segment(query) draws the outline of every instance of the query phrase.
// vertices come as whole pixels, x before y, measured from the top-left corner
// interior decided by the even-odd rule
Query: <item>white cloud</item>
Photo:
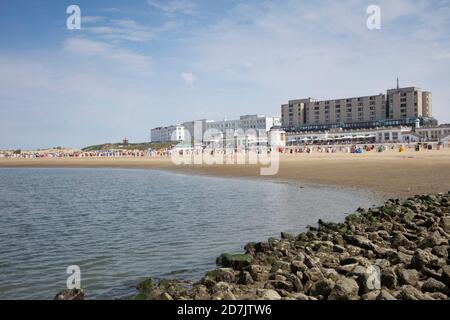
[[[109,20],[103,19],[101,24],[92,24],[88,26],[82,26],[84,31],[89,33],[90,35],[102,40],[113,41],[143,42],[155,39],[159,34],[176,28],[179,24],[175,21],[168,21],[157,27],[151,27],[137,23],[135,20],[129,19],[113,19]]]
[[[106,42],[90,40],[82,38],[69,38],[64,41],[63,45],[64,51],[86,57],[95,57],[108,60],[120,66],[127,68],[127,70],[143,74],[149,74],[151,69],[151,58],[147,56],[137,53],[131,50],[112,45]]]
[[[185,83],[190,86],[193,85],[193,84],[196,79],[196,77],[191,73],[182,73],[181,76]]]
[[[190,15],[194,13],[195,13],[195,5],[193,2],[186,0],[175,0],[164,3],[160,2],[162,1],[149,0],[146,2],[151,6],[160,10],[168,14],[181,14]]]
[[[155,31],[148,27],[139,24],[135,21],[130,19],[115,19],[110,21],[106,24],[99,26],[90,26],[83,29],[105,40],[124,40],[129,41],[140,42],[147,41],[155,37]]]
[[[85,23],[87,24],[96,23],[100,22],[104,20],[104,17],[100,16],[83,16],[82,14],[81,19],[82,24]]]

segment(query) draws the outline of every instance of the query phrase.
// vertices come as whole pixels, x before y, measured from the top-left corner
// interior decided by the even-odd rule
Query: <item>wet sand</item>
[[[87,167],[161,169],[185,173],[229,177],[243,177],[287,181],[295,181],[300,183],[339,186],[362,189],[373,192],[384,198],[398,197],[403,198],[417,194],[426,194],[447,193],[450,189],[450,148],[440,151],[425,151],[417,152],[409,151],[402,153],[391,151],[380,153],[371,152],[360,155],[339,153],[335,154],[318,153],[314,154],[281,155],[279,173],[273,176],[260,176],[260,165],[191,165],[175,166],[169,158],[51,158],[29,159],[0,159],[0,167]]]

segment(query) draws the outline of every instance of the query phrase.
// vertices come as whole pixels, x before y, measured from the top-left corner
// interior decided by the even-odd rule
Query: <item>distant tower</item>
[[[397,90],[400,88],[399,83],[399,79],[397,76]]]

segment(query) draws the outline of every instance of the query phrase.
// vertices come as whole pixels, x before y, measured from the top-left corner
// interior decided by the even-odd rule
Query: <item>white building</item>
[[[268,132],[272,127],[281,125],[281,121],[280,118],[272,117],[267,117],[263,115],[245,115],[241,116],[239,120],[231,120],[213,121],[206,123],[206,129],[215,129],[224,133],[227,130],[236,130],[241,129],[244,131],[251,129],[258,131]]]
[[[236,120],[228,120],[216,121],[203,119],[195,121],[189,121],[179,125],[155,128],[151,130],[151,142],[168,142],[191,141],[194,137],[196,127],[201,128],[201,142],[211,143],[209,142],[222,142],[226,134],[230,135],[226,139],[237,139],[246,145],[253,144],[267,144],[268,137],[267,134],[272,127],[277,127],[281,125],[281,118],[273,117],[267,117],[263,115],[245,115]]]
[[[185,127],[181,125],[171,125],[173,126],[160,127],[152,129],[151,130],[151,142],[158,142],[162,143],[171,142],[177,142],[184,141],[185,139]]]
[[[191,140],[195,138],[194,137],[195,132],[194,128],[197,127],[199,131],[200,134],[201,132],[201,138],[200,140],[197,136],[196,139],[201,141],[202,143],[204,134],[207,129],[207,124],[212,123],[214,123],[214,120],[213,120],[201,119],[203,120],[198,120],[185,122],[182,124],[185,128],[186,140],[190,140],[187,137],[188,133]]]
[[[450,124],[442,124],[444,125],[429,127],[425,127],[417,128],[413,131],[417,134],[425,141],[432,141],[436,142],[438,141],[445,140],[447,141],[450,134]]]
[[[225,138],[230,141],[236,140],[235,145],[239,147],[245,147],[259,145],[266,145],[268,140],[268,133],[272,127],[280,126],[281,122],[280,118],[272,117],[267,117],[263,115],[245,115],[236,120],[227,120],[206,122],[206,127],[207,133],[204,140],[208,143],[215,142],[215,143],[222,142]]]
[[[290,132],[286,133],[288,145],[299,145],[307,143],[344,143],[361,142],[374,143],[397,142],[408,142],[407,137],[411,137],[412,132],[410,127],[385,127],[381,128],[352,130],[319,131],[309,132]]]

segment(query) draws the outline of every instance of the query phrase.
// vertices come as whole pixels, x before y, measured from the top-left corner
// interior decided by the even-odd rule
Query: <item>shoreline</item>
[[[142,157],[138,158],[50,158],[28,159],[0,159],[0,168],[119,168],[142,169],[156,169],[188,174],[224,177],[237,177],[268,180],[272,181],[297,182],[310,185],[345,187],[356,189],[365,189],[386,200],[393,197],[404,198],[418,194],[433,194],[444,193],[450,190],[450,148],[439,151],[425,151],[417,152],[409,151],[402,153],[391,151],[380,153],[366,153],[361,155],[347,154],[322,154],[280,155],[280,171],[274,176],[260,176],[259,171],[261,167],[257,165],[202,165],[198,166],[188,165],[175,166],[169,158]]]
[[[332,223],[319,220],[317,226],[297,235],[281,232],[281,238],[270,238],[264,242],[252,242],[245,245],[243,253],[224,253],[216,259],[217,269],[209,271],[194,284],[183,280],[163,279],[158,281],[148,278],[137,285],[135,294],[122,298],[129,300],[448,300],[450,295],[450,190],[447,194],[415,196],[406,200],[389,200],[383,206],[367,209],[358,209],[356,213],[349,214],[343,223]],[[84,300],[84,290],[63,290],[55,296],[55,300]]]

